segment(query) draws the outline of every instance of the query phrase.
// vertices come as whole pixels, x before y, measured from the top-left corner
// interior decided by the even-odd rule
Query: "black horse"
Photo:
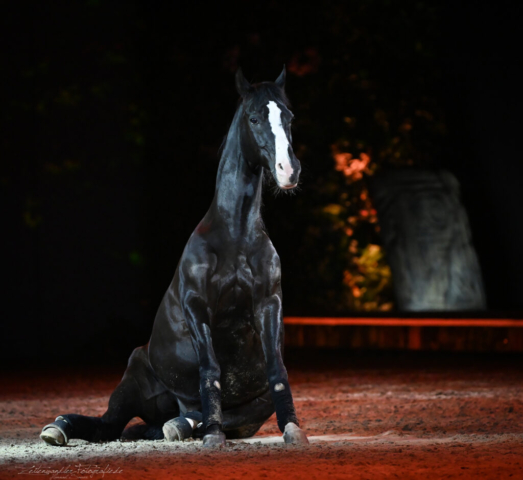
[[[280,259],[264,229],[260,213],[264,169],[269,171],[280,189],[287,190],[296,187],[301,167],[291,148],[291,121],[293,117],[284,91],[285,67],[276,81],[251,85],[239,70],[236,75],[236,85],[241,98],[225,142],[219,166],[214,199],[207,213],[189,239],[170,285],[158,309],[149,343],[133,351],[122,380],[111,396],[108,409],[102,417],[91,417],[74,414],[62,415],[53,423],[44,427],[40,437],[51,445],[64,445],[73,438],[95,441],[118,440],[129,421],[135,417],[143,418],[142,438],[180,440],[191,437],[202,438],[204,446],[222,446],[227,438],[251,437],[276,410],[278,424],[286,443],[308,443],[305,433],[299,428],[286,369],[282,357],[283,328]]]

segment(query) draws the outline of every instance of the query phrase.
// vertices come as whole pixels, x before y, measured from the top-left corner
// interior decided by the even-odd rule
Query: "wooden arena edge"
[[[516,327],[523,328],[523,319],[476,318],[358,318],[346,317],[342,318],[330,317],[284,317],[284,325],[291,325],[330,326],[377,326],[400,327],[496,327],[500,328],[507,327]]]

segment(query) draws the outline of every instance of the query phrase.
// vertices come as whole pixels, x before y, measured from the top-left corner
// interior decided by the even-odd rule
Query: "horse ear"
[[[277,79],[276,78],[275,84],[279,87],[283,89],[284,89],[285,86],[286,72],[285,64],[281,73]]]
[[[242,72],[241,68],[238,68],[238,69],[235,76],[235,81],[237,90],[239,94],[243,97],[251,91],[252,91],[252,87],[250,83],[246,80]]]

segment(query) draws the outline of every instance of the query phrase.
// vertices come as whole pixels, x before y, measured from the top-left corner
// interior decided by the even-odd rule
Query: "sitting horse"
[[[168,289],[158,310],[149,343],[133,351],[121,382],[110,397],[108,408],[101,418],[74,414],[60,415],[55,422],[44,427],[40,438],[52,445],[64,445],[73,438],[91,441],[109,441],[119,439],[127,423],[136,416],[144,419],[140,438],[150,439],[183,440],[190,437],[203,439],[204,447],[223,446],[226,438],[245,438],[253,435],[276,410],[277,422],[286,443],[308,444],[306,434],[300,429],[282,356],[283,331],[280,259],[264,229],[260,211],[264,170],[270,173],[281,190],[296,188],[301,167],[291,148],[291,121],[293,117],[284,89],[285,67],[276,81],[250,85],[239,69],[236,75],[236,86],[241,97],[225,142],[218,170],[215,195],[210,208],[189,239]]]

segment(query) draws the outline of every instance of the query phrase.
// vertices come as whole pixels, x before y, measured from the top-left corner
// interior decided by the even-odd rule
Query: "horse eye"
[[[250,117],[250,121],[252,124],[256,124],[258,123],[258,119],[254,117],[252,117],[251,119]]]

